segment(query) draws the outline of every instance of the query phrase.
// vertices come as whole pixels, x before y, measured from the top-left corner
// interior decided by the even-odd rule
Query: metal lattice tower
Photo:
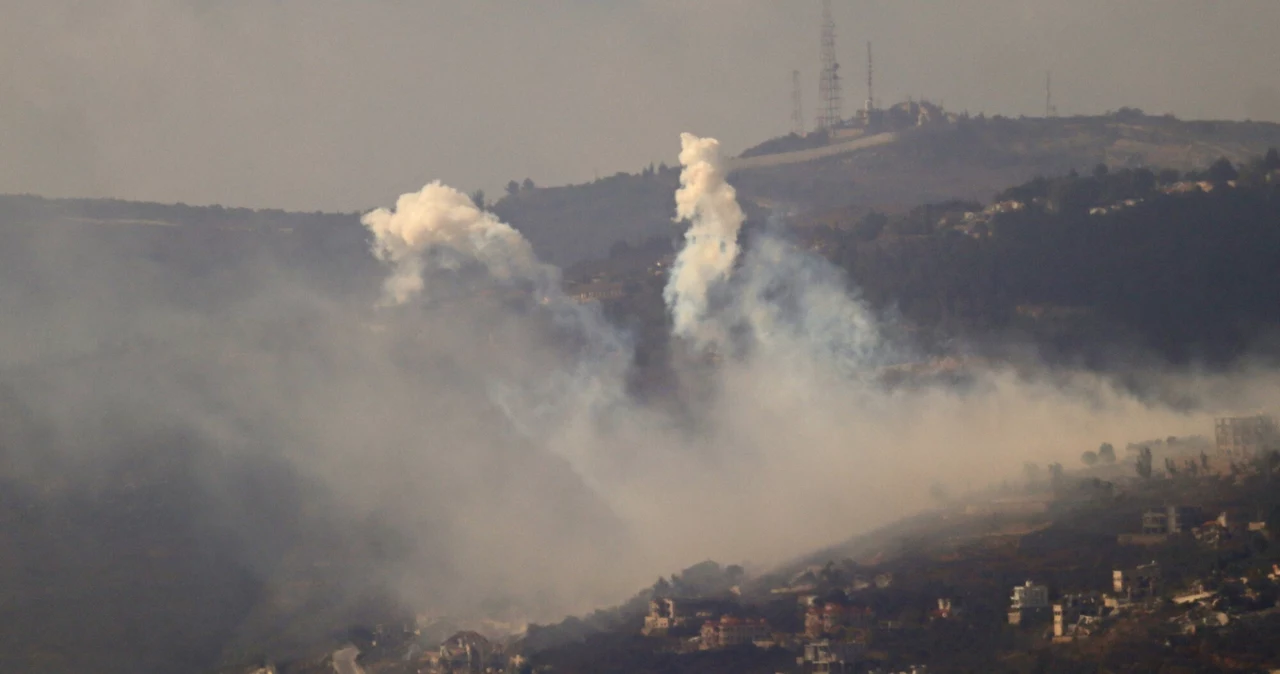
[[[797,135],[805,135],[805,124],[803,116],[803,109],[801,83],[800,73],[797,69],[792,71],[792,131]]]
[[[835,37],[835,24],[831,10],[831,0],[823,0],[823,20],[821,34],[821,63],[822,67],[819,84],[820,102],[820,110],[817,120],[817,126],[820,131],[835,127],[842,119],[842,108],[839,66],[836,60]]]
[[[866,118],[870,123],[871,114],[874,109],[873,84],[873,68],[872,45],[871,41],[867,41],[867,97],[865,105]]]

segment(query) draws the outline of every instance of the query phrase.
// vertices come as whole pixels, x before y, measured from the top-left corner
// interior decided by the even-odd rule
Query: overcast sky
[[[0,191],[314,210],[357,210],[391,202],[396,195],[438,178],[464,189],[496,189],[510,179],[530,177],[541,185],[578,182],[676,157],[681,130],[717,136],[734,152],[790,129],[790,71],[802,71],[806,118],[817,110],[819,0],[454,1],[320,0],[0,0]],[[875,41],[877,99],[886,105],[909,95],[943,101],[948,109],[1005,114],[1043,114],[1045,70],[1053,70],[1055,100],[1061,114],[1101,112],[1127,105],[1188,118],[1280,119],[1280,0],[1131,0],[835,0],[839,57],[846,75],[846,114],[864,100],[865,41]]]

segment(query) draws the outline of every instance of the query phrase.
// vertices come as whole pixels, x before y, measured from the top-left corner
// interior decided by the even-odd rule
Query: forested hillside
[[[809,213],[848,208],[860,215],[872,211],[902,214],[920,205],[956,199],[985,202],[1009,186],[1040,176],[1062,175],[1072,170],[1088,171],[1101,162],[1113,169],[1157,167],[1186,171],[1200,169],[1223,156],[1238,164],[1280,143],[1280,124],[1254,122],[1186,121],[1125,108],[1111,114],[1090,117],[1018,118],[957,115],[953,120],[905,129],[889,144],[801,163],[734,171],[731,179],[744,206],[760,218],[776,212]],[[606,256],[615,242],[639,243],[656,236],[672,235],[673,193],[678,183],[678,171],[659,165],[634,174],[622,173],[581,185],[518,190],[495,203],[496,212],[523,232],[543,258],[563,266]],[[772,139],[743,154],[752,156],[808,148],[826,141],[823,133],[803,137]]]

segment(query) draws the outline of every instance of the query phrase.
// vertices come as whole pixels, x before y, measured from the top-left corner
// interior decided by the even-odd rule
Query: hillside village
[[[1041,467],[1021,485],[1002,485],[983,497],[935,499],[943,508],[835,548],[783,573],[745,579],[722,568],[709,581],[652,589],[618,611],[530,630],[516,642],[476,633],[441,651],[442,641],[460,631],[393,618],[395,611],[363,610],[361,627],[337,640],[366,671],[459,671],[467,666],[511,670],[602,672],[601,661],[622,661],[632,671],[789,671],[851,657],[862,671],[907,671],[915,665],[946,671],[1033,671],[1040,659],[1094,661],[1106,657],[1154,657],[1151,643],[1190,659],[1211,657],[1222,671],[1244,671],[1275,656],[1260,651],[1239,666],[1223,659],[1250,652],[1258,630],[1274,629],[1269,614],[1223,601],[1270,596],[1271,543],[1269,471],[1250,460],[1221,460],[1214,441],[1139,442],[1073,471]],[[1045,362],[1058,350],[1072,363],[1124,374],[1123,363],[1090,359],[1090,348],[1134,344],[1175,364],[1229,365],[1246,353],[1266,353],[1245,327],[1280,324],[1273,284],[1280,156],[1262,149],[1241,159],[1216,159],[1183,169],[1080,164],[1081,171],[1048,172],[994,188],[986,200],[949,199],[884,210],[840,205],[782,212],[783,229],[771,229],[771,211],[749,202],[745,244],[762,235],[781,235],[839,268],[873,310],[896,310],[895,328],[918,349],[919,361],[884,368],[877,374],[889,387],[925,381],[963,382],[967,368],[1007,357],[978,349],[950,350],[953,337],[1015,333],[1035,344]],[[235,273],[258,260],[288,267],[318,288],[356,294],[372,305],[382,276],[354,213],[325,215],[19,196],[0,198],[7,272],[16,286],[23,282],[22,246],[34,224],[143,252],[173,279],[165,294],[174,304],[215,303],[240,294],[251,275]],[[663,235],[612,240],[605,255],[566,268],[565,291],[577,301],[593,303],[636,336],[635,392],[659,400],[672,389],[667,367],[679,346],[671,343],[662,294],[678,234],[668,215],[675,174],[656,169],[644,176],[616,178],[618,186],[641,180],[659,196]],[[304,652],[339,614],[305,613],[306,601],[327,586],[260,589],[230,571],[199,594],[187,578],[213,578],[203,565],[233,566],[181,555],[178,542],[142,546],[136,567],[164,570],[164,594],[151,597],[176,612],[197,609],[208,624],[231,622],[238,607],[258,607],[242,641],[274,633],[278,604],[298,610],[286,653]],[[121,342],[66,359],[66,369],[165,347],[123,336]],[[757,170],[805,172],[822,180],[871,157],[862,150],[845,156]],[[1160,597],[1218,593],[1186,605],[1120,599],[1156,577]],[[176,503],[176,488],[149,482],[117,501],[150,513],[152,489]],[[333,655],[272,663],[278,672],[333,671]],[[108,505],[111,526],[86,516],[76,526],[117,535],[137,529]],[[722,603],[662,632],[661,619],[679,616],[689,598]],[[58,651],[56,633],[13,650],[18,660]],[[511,202],[559,194],[571,208],[587,208],[564,188],[530,188]],[[518,290],[500,288],[493,298],[435,296],[432,301],[523,301]],[[43,510],[11,492],[14,522]],[[984,133],[1041,121],[973,120]],[[57,597],[80,586],[45,582],[31,596]],[[301,578],[339,574],[335,568],[289,568]],[[1152,450],[1149,478],[1136,475],[1142,446]],[[243,663],[254,648],[236,646],[223,660]],[[1052,638],[1053,603],[1060,603],[1062,639]],[[1198,630],[1192,637],[1171,633],[1174,618]],[[972,660],[941,661],[942,652],[973,651]],[[910,131],[955,133],[957,122]],[[896,153],[912,142],[906,134],[892,145]],[[601,213],[626,205],[605,199]],[[750,182],[753,169],[733,178]]]
[[[749,577],[741,567],[706,562],[660,581],[620,608],[553,626],[530,626],[522,636],[505,637],[462,631],[433,642],[427,622],[354,629],[347,635],[361,654],[354,661],[368,674],[659,672],[1034,672],[1269,671],[1280,667],[1280,501],[1273,486],[1280,480],[1280,431],[1269,415],[1217,419],[1210,437],[1167,438],[1084,452],[1081,469],[1026,466],[1026,482],[940,501],[933,511],[762,576]],[[283,674],[328,671],[333,657],[313,661],[270,664],[256,671]]]
[[[1223,157],[1237,165],[1248,162],[1267,147],[1280,147],[1280,125],[1266,122],[1189,121],[1128,108],[1100,115],[1061,117],[1010,117],[950,111],[924,100],[900,102],[874,111],[869,125],[864,111],[830,128],[768,140],[727,161],[733,184],[750,217],[765,218],[776,212],[795,212],[809,220],[831,211],[846,211],[854,220],[873,211],[895,216],[927,203],[988,201],[1010,185],[1075,171],[1086,172],[1103,163],[1113,170],[1159,167],[1184,172],[1198,171]],[[653,237],[670,238],[673,234],[671,194],[678,185],[678,169],[662,164],[633,173],[620,173],[577,185],[513,189],[493,203],[493,211],[522,231],[543,258],[563,267],[606,256],[617,242],[637,247]]]
[[[1126,367],[1111,355],[1119,345],[1178,365],[1196,359],[1215,365],[1230,363],[1251,347],[1265,348],[1265,336],[1246,327],[1276,313],[1266,270],[1277,241],[1272,223],[1280,214],[1280,156],[1274,149],[1237,164],[1223,158],[1193,170],[1094,166],[1089,172],[1039,177],[996,193],[988,203],[960,200],[931,203],[893,214],[849,208],[749,219],[743,236],[748,249],[757,236],[782,236],[836,266],[846,275],[851,289],[897,333],[896,338],[928,359],[950,359],[956,339],[991,348],[991,334],[1015,334],[1036,345],[1042,359],[1109,369]],[[580,263],[565,270],[566,294],[580,302],[598,302],[617,324],[633,326],[637,336],[637,389],[666,391],[672,375],[650,366],[680,346],[669,343],[662,289],[679,239],[659,236],[637,245],[617,243],[606,258]],[[1223,303],[1193,289],[1212,282],[1244,304]],[[1163,240],[1157,256],[1151,254],[1148,241]],[[1111,288],[1132,286],[1134,294],[1116,294]]]

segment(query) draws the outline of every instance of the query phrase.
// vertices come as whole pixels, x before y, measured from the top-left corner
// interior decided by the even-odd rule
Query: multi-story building
[[[1165,507],[1149,509],[1143,514],[1142,531],[1145,535],[1185,533],[1204,523],[1203,509],[1197,506],[1181,505],[1170,505]]]
[[[875,615],[870,609],[854,606],[843,606],[833,603],[828,603],[821,607],[811,607],[806,611],[805,620],[805,635],[812,639],[816,639],[824,635],[830,635],[845,627],[858,627],[868,625]]]
[[[1013,625],[1021,625],[1029,619],[1048,614],[1049,604],[1049,596],[1048,587],[1044,585],[1037,585],[1029,580],[1023,585],[1014,587],[1010,600],[1011,604],[1008,615],[1009,623]]]
[[[759,619],[742,618],[726,615],[715,621],[706,621],[701,630],[701,641],[703,649],[725,648],[753,643],[758,640],[765,640],[772,636],[767,621]]]
[[[1130,569],[1118,569],[1113,571],[1113,591],[1118,598],[1130,601],[1138,601],[1151,598],[1158,595],[1161,577],[1161,570],[1159,565],[1153,562]]]
[[[649,636],[661,635],[671,629],[687,625],[697,625],[697,621],[717,618],[737,608],[737,603],[728,600],[716,599],[696,599],[658,598],[650,601],[650,609],[645,618],[642,634]]]
[[[1280,450],[1280,431],[1274,418],[1266,414],[1247,417],[1219,418],[1215,420],[1215,439],[1219,454],[1229,461],[1246,461],[1266,450]]]
[[[1053,605],[1053,632],[1055,637],[1067,637],[1078,636],[1101,617],[1103,608],[1101,598],[1098,593],[1080,593],[1064,595]]]
[[[852,670],[865,648],[863,644],[852,642],[833,642],[825,640],[811,642],[805,645],[801,656],[797,658],[797,664],[801,666],[805,672],[816,674],[828,674]]]

